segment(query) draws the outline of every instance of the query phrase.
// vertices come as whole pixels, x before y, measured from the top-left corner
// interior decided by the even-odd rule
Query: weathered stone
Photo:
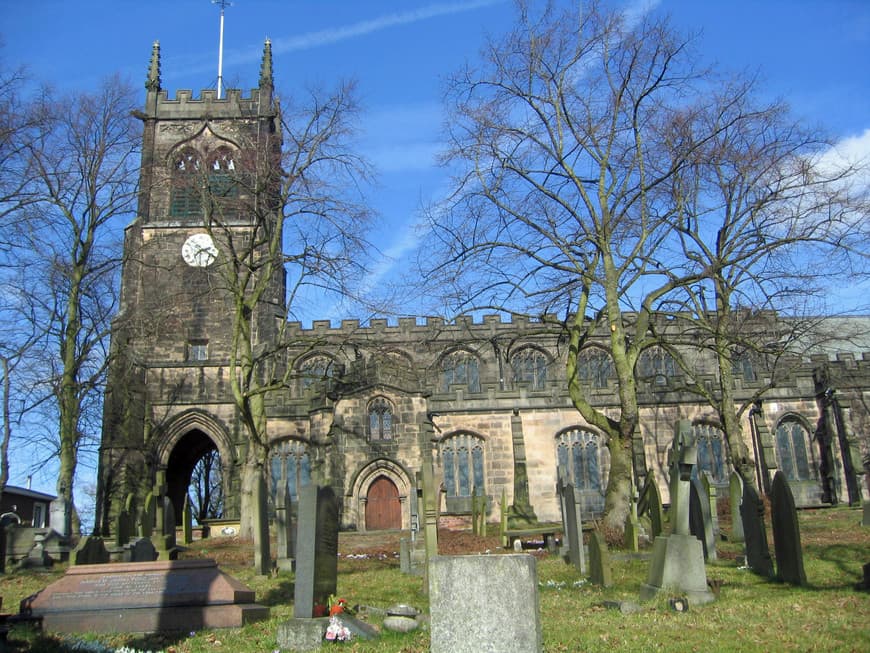
[[[336,593],[337,577],[338,532],[339,527],[338,506],[334,491],[328,486],[309,485],[299,489],[299,503],[294,610],[294,615],[297,619],[318,616],[318,612],[325,610],[329,596]]]
[[[417,629],[419,625],[416,618],[396,615],[388,615],[383,622],[383,626],[385,629],[397,632],[410,632]]]
[[[292,507],[290,494],[287,490],[286,467],[282,465],[282,478],[279,482],[276,493],[275,506],[275,523],[277,551],[276,556],[276,566],[279,571],[292,571],[294,566],[295,550],[295,534],[292,522]]]
[[[387,608],[386,613],[389,615],[411,617],[416,617],[420,612],[412,606],[405,604],[396,604]]]
[[[133,538],[124,548],[121,558],[122,562],[152,562],[157,560],[158,555],[150,539],[146,538]]]
[[[431,632],[431,653],[473,653],[510,651],[514,653],[539,653],[542,649],[542,635],[535,558],[526,554],[506,554],[495,556],[437,556],[429,561]]]
[[[22,603],[22,610],[41,618],[45,630],[56,632],[154,632],[199,630],[205,628],[239,627],[246,623],[267,618],[269,609],[254,603],[254,592],[235,579],[221,572],[213,560],[185,560],[121,564],[84,565],[69,568],[65,576]]]
[[[744,542],[743,524],[740,509],[743,496],[743,480],[739,473],[735,471],[730,475],[729,484],[730,514],[731,512],[731,530],[729,535],[729,539],[734,542]]]
[[[690,533],[701,541],[705,560],[717,560],[716,543],[710,510],[710,501],[707,489],[702,481],[697,478],[693,478],[690,485],[689,506]]]
[[[777,471],[772,481],[771,490],[772,526],[778,574],[779,578],[785,582],[795,585],[802,586],[808,585],[804,569],[799,524],[793,496],[788,483],[782,471]]]
[[[589,540],[590,574],[590,579],[593,584],[604,587],[610,587],[612,584],[612,570],[607,545],[602,534],[597,531],[593,531],[590,535]]]
[[[109,562],[109,554],[102,538],[94,536],[86,536],[80,540],[72,555],[74,565],[81,565],[104,564]]]
[[[764,518],[764,505],[754,488],[743,478],[743,495],[740,507],[741,520],[743,525],[743,529],[747,562],[748,567],[755,573],[770,578],[773,574],[773,564],[770,555]]]
[[[655,539],[650,569],[647,582],[641,586],[640,600],[648,600],[661,592],[675,592],[684,593],[692,604],[704,604],[716,599],[707,586],[702,544],[696,537],[689,535],[672,534],[668,537],[660,536]]]
[[[563,533],[567,542],[567,558],[569,563],[579,570],[581,574],[586,574],[586,564],[583,540],[581,509],[581,503],[578,496],[578,490],[574,485],[563,478],[557,487],[563,514]]]

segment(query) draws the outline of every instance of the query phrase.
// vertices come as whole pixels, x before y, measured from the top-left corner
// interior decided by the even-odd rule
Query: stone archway
[[[232,493],[232,489],[237,483],[237,479],[231,478],[231,470],[235,468],[233,450],[223,427],[210,415],[197,411],[189,411],[175,419],[170,425],[157,448],[157,460],[159,468],[165,470],[167,495],[171,499],[177,524],[181,523],[183,505],[191,480],[193,470],[197,462],[210,451],[218,451],[221,463],[221,473],[224,497],[229,498],[238,493]],[[225,514],[237,514],[237,508],[231,501],[224,504]]]
[[[385,528],[397,528],[406,529],[410,528],[410,505],[409,498],[413,487],[410,481],[410,474],[397,462],[385,458],[371,462],[361,469],[354,480],[349,499],[349,514],[353,516],[357,529],[362,532],[369,530],[381,530]],[[369,508],[369,501],[374,502],[373,506]]]

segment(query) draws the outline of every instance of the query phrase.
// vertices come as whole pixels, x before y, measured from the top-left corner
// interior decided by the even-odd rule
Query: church
[[[275,273],[253,320],[254,345],[282,350],[286,383],[266,396],[270,497],[285,482],[291,498],[313,478],[332,487],[341,499],[341,527],[361,531],[411,528],[416,520],[417,473],[430,457],[440,483],[442,526],[467,524],[473,494],[486,496],[489,520],[497,519],[502,500],[531,520],[559,521],[557,479],[564,474],[582,493],[584,515],[602,512],[610,463],[603,435],[584,421],[569,399],[565,379],[565,335],[543,321],[490,315],[447,322],[432,317],[312,322],[310,327],[286,320],[284,278]],[[229,200],[243,199],[231,179],[254,155],[268,158],[280,155],[280,109],[274,96],[270,44],[265,43],[258,87],[246,94],[238,90],[169,93],[161,87],[159,45],[154,46],[146,83],[141,164],[138,215],[126,230],[120,309],[113,323],[112,360],[106,392],[99,466],[97,530],[105,534],[129,495],[140,507],[162,471],[167,493],[179,518],[194,467],[207,453],[218,453],[226,519],[239,517],[242,466],[249,443],[229,383],[232,299],[219,274],[223,243],[215,241],[207,227],[194,179],[202,175]],[[866,490],[863,464],[870,454],[870,338],[861,343],[844,338],[837,346],[801,352],[788,374],[742,414],[742,431],[755,460],[758,485],[765,489],[776,470],[784,471],[801,506],[857,502]],[[698,443],[698,464],[716,486],[727,487],[731,470],[728,447],[714,411],[682,385],[679,368],[663,348],[650,348],[637,364],[641,422],[632,448],[634,468],[657,482],[667,503],[668,457],[676,423],[689,419]],[[588,343],[580,354],[580,377],[594,405],[607,408],[619,405],[604,332],[599,342]],[[736,400],[750,402],[770,381],[764,360],[747,358],[734,368]],[[870,334],[870,317],[841,318],[845,329]],[[697,369],[715,379],[715,360],[697,351]],[[233,217],[241,234],[247,220],[243,211]]]

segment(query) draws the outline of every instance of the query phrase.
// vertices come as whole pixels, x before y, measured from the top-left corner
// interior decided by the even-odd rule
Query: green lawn
[[[862,579],[862,565],[870,560],[870,527],[861,528],[859,509],[838,508],[800,512],[805,568],[810,587],[798,589],[759,578],[737,564],[738,547],[723,541],[719,547],[720,559],[707,567],[707,577],[721,582],[721,595],[716,602],[678,614],[669,609],[666,597],[642,605],[641,612],[626,614],[602,607],[603,601],[636,601],[640,584],[646,580],[646,561],[613,562],[613,588],[594,588],[560,559],[542,554],[537,558],[545,652],[578,651],[782,651],[870,651],[870,593],[856,591],[853,586]],[[9,634],[8,651],[67,652],[77,650],[98,650],[97,645],[182,653],[226,651],[246,653],[275,651],[277,623],[292,616],[293,577],[254,578],[246,546],[229,540],[208,540],[196,543],[186,555],[217,558],[223,569],[255,589],[258,601],[272,608],[270,620],[241,628],[202,632],[173,637],[123,635],[112,637],[81,636],[95,646],[85,647],[17,626]],[[361,559],[340,558],[338,593],[350,603],[384,608],[396,602],[409,603],[426,612],[429,606],[419,577],[401,574],[397,557],[390,555],[395,538],[368,549],[369,557]],[[59,577],[61,569],[46,573],[14,572],[0,578],[0,592],[6,612],[12,611],[21,599]],[[428,632],[424,629],[408,634],[384,633],[377,641],[345,643],[342,650],[408,653],[428,651]],[[450,540],[450,552],[481,553],[488,548],[496,555],[495,539],[470,538]],[[342,552],[346,554],[362,546],[363,537],[342,537]]]

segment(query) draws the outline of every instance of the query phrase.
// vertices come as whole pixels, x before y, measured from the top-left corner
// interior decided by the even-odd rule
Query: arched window
[[[323,355],[315,355],[307,358],[299,365],[300,381],[301,389],[304,391],[314,384],[334,377],[336,373],[337,364],[331,357]]]
[[[173,217],[201,217],[202,179],[201,161],[195,151],[190,148],[185,148],[173,158],[170,182],[171,184],[169,214]]]
[[[442,392],[448,392],[451,385],[464,385],[470,393],[480,393],[479,365],[477,358],[471,353],[464,351],[456,351],[444,357],[441,364],[442,378]]]
[[[789,481],[802,481],[813,480],[817,478],[816,469],[811,452],[809,431],[798,418],[786,416],[778,425],[776,429],[776,444],[779,467]]]
[[[229,147],[219,147],[209,161],[207,178],[208,184],[209,197],[213,207],[219,215],[236,214],[238,209],[237,202],[239,195],[239,181],[234,153]]]
[[[592,346],[585,348],[579,352],[577,363],[577,372],[580,383],[594,389],[607,389],[609,380],[613,377],[613,367],[611,358],[608,352],[601,348]]]
[[[518,351],[511,359],[511,364],[514,376],[514,382],[527,384],[532,390],[542,390],[545,386],[548,374],[549,358],[541,351],[531,347],[527,347]]]
[[[604,493],[606,482],[606,473],[604,468],[609,461],[609,457],[601,439],[596,433],[585,429],[574,428],[561,432],[557,437],[557,467],[559,476],[565,478],[580,491],[584,510],[586,514],[603,512],[604,507]]]
[[[693,432],[697,448],[697,464],[693,473],[701,471],[709,473],[715,485],[725,485],[729,479],[727,448],[722,430],[718,427],[709,423],[698,423],[693,425]]]
[[[635,370],[638,380],[652,383],[656,385],[667,385],[676,375],[676,364],[671,354],[661,347],[657,346],[653,346],[646,349],[641,353],[638,359]]]
[[[288,439],[275,444],[270,451],[271,493],[273,502],[275,501],[282,477],[286,479],[286,487],[292,500],[296,500],[299,488],[310,484],[310,462],[307,445],[303,442],[298,440]]]
[[[748,351],[735,353],[732,358],[732,369],[734,378],[740,378],[745,382],[755,382],[757,377],[752,357]]]
[[[445,438],[441,444],[441,457],[444,475],[444,483],[447,499],[470,497],[474,493],[481,495],[485,493],[483,438],[469,433],[461,433]]]
[[[393,410],[391,402],[384,397],[376,397],[369,403],[368,410],[368,435],[370,440],[389,440],[393,438]]]

